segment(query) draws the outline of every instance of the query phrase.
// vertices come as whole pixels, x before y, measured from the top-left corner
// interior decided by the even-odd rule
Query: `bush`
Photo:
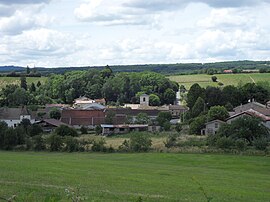
[[[175,127],[175,129],[178,133],[182,131],[182,127],[183,128],[181,123],[177,123]]]
[[[98,135],[102,134],[102,129],[101,125],[97,125],[95,128],[95,132],[97,136]]]
[[[248,143],[245,139],[238,139],[237,141],[236,139],[235,145],[238,150],[243,151],[247,149]]]
[[[213,82],[217,82],[217,77],[216,76],[212,76],[211,78]]]
[[[63,140],[61,136],[54,134],[53,134],[49,136],[47,140],[47,142],[49,145],[50,151],[60,151],[62,149],[63,145]]]
[[[106,142],[104,138],[99,139],[101,140],[94,140],[93,142],[92,149],[91,147],[92,151],[97,152],[106,152],[107,149],[105,145],[106,143]]]
[[[171,127],[171,123],[168,121],[166,121],[163,125],[164,130],[166,131],[170,131]]]
[[[29,134],[31,137],[35,136],[40,135],[43,131],[40,125],[35,125],[37,124],[33,125],[30,127],[29,128]]]
[[[120,149],[118,150],[122,152],[126,152],[130,151],[130,142],[128,140],[124,140],[122,144],[123,145],[120,145],[118,149]]]
[[[55,133],[58,135],[63,137],[64,136],[70,136],[74,137],[79,135],[78,134],[77,131],[73,128],[71,128],[65,125],[61,125],[60,127],[56,128]]]
[[[222,137],[217,140],[216,145],[218,148],[225,149],[231,149],[234,145],[234,143],[232,139],[224,137]]]
[[[88,133],[88,129],[86,127],[82,126],[80,129],[81,134],[87,134]]]
[[[33,148],[35,151],[41,151],[46,149],[45,143],[41,135],[37,135],[32,138]]]
[[[170,134],[169,136],[164,143],[164,144],[166,148],[170,148],[176,146],[177,144],[177,136],[174,134]]]
[[[262,138],[260,139],[255,139],[253,142],[253,144],[257,150],[266,150],[268,145],[268,142],[266,138]]]
[[[149,151],[152,145],[152,141],[150,137],[144,134],[140,133],[135,133],[131,136],[130,141],[130,150],[134,152],[145,152]]]
[[[65,138],[65,146],[64,150],[70,152],[74,152],[79,151],[79,144],[78,140],[73,137],[69,136],[68,136],[66,137]]]

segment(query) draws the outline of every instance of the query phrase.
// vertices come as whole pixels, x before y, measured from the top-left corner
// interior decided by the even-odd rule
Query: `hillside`
[[[113,65],[109,67],[115,72],[134,72],[151,71],[160,73],[165,74],[175,74],[188,73],[196,71],[199,71],[207,69],[212,68],[220,70],[227,69],[256,69],[265,68],[270,69],[270,61],[231,61],[229,62],[203,63],[188,63],[166,64],[156,64],[134,65]],[[67,71],[80,70],[99,69],[103,69],[105,66],[87,66],[83,67],[64,67],[52,68],[36,67],[37,70],[44,75],[47,75],[53,73],[61,74]],[[17,66],[0,66],[0,72],[5,73],[14,71],[21,72],[25,71],[25,68]]]
[[[220,74],[214,75],[218,77],[218,82],[216,82],[213,82],[211,78],[213,76],[211,75],[202,74],[190,75],[179,75],[169,76],[169,80],[175,81],[189,89],[192,84],[197,83],[201,85],[202,87],[213,86],[218,86],[218,83],[219,82],[221,82],[225,85],[238,85],[239,83],[243,84],[248,83],[266,81],[270,81],[270,73],[252,73],[248,74]]]
[[[15,84],[20,85],[20,77],[0,77],[0,89],[1,89],[7,85],[10,84]],[[47,78],[48,77],[27,77],[27,82],[29,86],[32,82],[36,84],[39,80],[41,83],[45,83],[45,82]]]

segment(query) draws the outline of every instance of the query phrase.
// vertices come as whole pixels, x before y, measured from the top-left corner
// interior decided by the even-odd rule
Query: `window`
[[[143,98],[143,102],[147,101],[146,100],[146,98]]]
[[[218,123],[215,123],[215,128],[218,128]]]

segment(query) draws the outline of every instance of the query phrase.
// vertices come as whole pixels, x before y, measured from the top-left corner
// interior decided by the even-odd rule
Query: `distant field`
[[[88,201],[138,201],[139,197],[144,201],[151,201],[155,202],[160,201],[207,201],[202,192],[201,186],[206,193],[208,197],[212,197],[214,201],[218,202],[227,201],[269,201],[270,197],[270,157],[246,156],[220,155],[198,154],[173,154],[163,153],[119,154],[75,153],[64,153],[4,152],[0,152],[0,197],[6,198],[15,194],[20,201],[43,201],[48,196],[54,195],[63,199],[60,201],[68,201],[64,190],[69,187],[73,188],[80,187],[80,195],[86,196]]]
[[[258,73],[254,73],[250,74],[220,74],[216,75],[218,79],[219,82],[221,82],[225,85],[237,85],[241,82],[242,84],[263,81],[270,81],[270,73],[266,73],[262,74]],[[189,89],[192,84],[197,83],[201,85],[202,87],[213,86],[218,86],[218,82],[212,82],[212,78],[211,80],[212,75],[200,74],[196,74],[198,75],[180,75],[172,76],[168,77],[172,80],[175,81]]]
[[[15,84],[20,85],[20,78],[18,77],[0,77],[0,89],[1,89],[7,85],[10,84]],[[27,82],[29,86],[33,81],[35,84],[39,81],[44,84],[47,79],[47,77],[27,77]]]

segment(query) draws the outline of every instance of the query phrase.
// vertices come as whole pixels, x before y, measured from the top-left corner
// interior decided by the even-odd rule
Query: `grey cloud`
[[[43,3],[47,3],[51,0],[0,0],[0,4],[8,5],[15,4],[38,4]]]
[[[136,8],[149,10],[153,11],[172,10],[176,10],[186,6],[190,3],[203,3],[216,8],[227,8],[248,7],[256,5],[257,5],[264,2],[269,3],[270,3],[270,0],[146,0],[132,0],[132,1],[128,3],[124,3],[123,6]]]

